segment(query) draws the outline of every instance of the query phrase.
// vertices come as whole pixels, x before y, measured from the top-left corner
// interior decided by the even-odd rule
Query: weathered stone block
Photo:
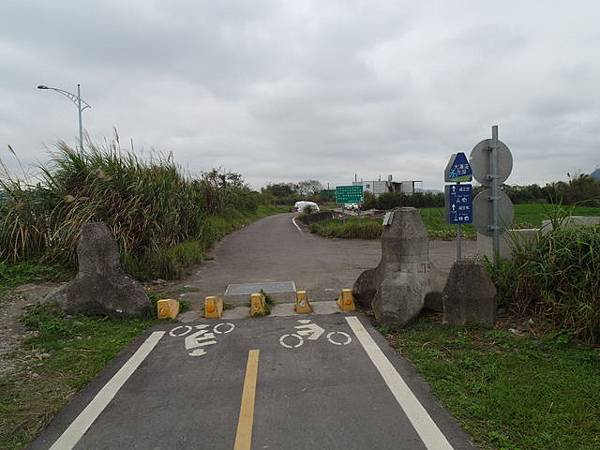
[[[353,293],[357,302],[363,307],[372,308],[376,318],[381,323],[402,326],[414,319],[420,312],[423,307],[425,296],[430,290],[430,268],[428,249],[429,244],[426,230],[417,209],[408,207],[394,209],[391,225],[385,227],[382,236],[382,258],[378,266],[374,269],[370,269],[362,273],[354,284]]]
[[[70,313],[79,313],[107,315],[113,318],[132,317],[140,317],[145,315],[149,312],[151,305],[149,300],[140,284],[125,274],[120,265],[118,244],[113,238],[109,229],[104,223],[89,223],[83,226],[77,250],[79,271],[75,279],[49,295],[48,301],[56,303],[64,310]]]
[[[443,294],[443,322],[453,325],[480,324],[493,325],[496,313],[496,289],[484,266],[473,260],[462,260],[454,263],[451,269]]]
[[[377,275],[376,268],[372,269],[368,269],[361,273],[353,286],[353,295],[357,304],[365,308],[371,308],[372,301],[377,291],[376,275]]]
[[[432,263],[430,264],[429,281],[429,288],[424,301],[424,307],[432,311],[439,312],[443,312],[443,292],[448,276],[448,272],[442,270]]]

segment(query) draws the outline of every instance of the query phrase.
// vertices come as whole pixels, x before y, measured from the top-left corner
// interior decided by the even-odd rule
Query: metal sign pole
[[[457,259],[459,262],[462,258],[462,246],[461,229],[461,225],[457,223],[456,227],[457,231]]]
[[[457,261],[460,261],[462,258],[462,244],[461,229],[461,225],[457,223],[456,227],[457,239]],[[457,189],[459,189],[458,186],[460,186],[460,181],[455,184],[457,185]]]
[[[500,243],[499,224],[498,216],[499,211],[498,204],[499,197],[498,174],[498,126],[495,124],[492,128],[491,155],[490,162],[491,194],[490,200],[492,201],[492,220],[493,242],[493,259],[494,265],[498,265]]]

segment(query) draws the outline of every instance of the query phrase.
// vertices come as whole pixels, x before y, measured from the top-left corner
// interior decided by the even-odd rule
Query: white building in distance
[[[412,194],[417,192],[416,183],[420,183],[423,181],[417,180],[413,180],[397,182],[393,180],[392,175],[389,175],[387,180],[366,180],[361,179],[360,181],[357,180],[357,176],[355,174],[355,181],[351,184],[356,185],[363,185],[363,192],[369,192],[377,197],[383,193],[392,192],[401,192],[407,194]]]

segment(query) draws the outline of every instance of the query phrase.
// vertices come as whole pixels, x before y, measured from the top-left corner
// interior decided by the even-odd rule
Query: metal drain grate
[[[272,294],[277,293],[287,293],[296,291],[296,287],[294,281],[287,281],[283,282],[275,282],[253,283],[229,284],[225,292],[225,296],[240,295],[248,295],[262,290],[266,293]]]

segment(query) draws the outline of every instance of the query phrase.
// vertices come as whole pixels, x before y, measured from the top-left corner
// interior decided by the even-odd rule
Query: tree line
[[[568,181],[560,181],[548,183],[543,186],[537,184],[523,185],[503,185],[502,188],[514,204],[529,203],[559,203],[569,205],[577,204],[600,207],[600,181],[587,174],[581,174],[574,176],[568,175]],[[279,183],[269,184],[261,190],[265,201],[270,204],[283,205],[289,205],[299,200],[310,200],[323,203],[335,201],[335,189],[326,190],[318,180],[309,179],[294,183]],[[419,208],[444,206],[444,194],[440,192],[419,192],[412,194],[393,192],[384,193],[376,197],[369,192],[365,192],[362,209],[389,209],[401,206],[411,206]],[[473,190],[474,196],[486,188],[482,186],[475,186]]]
[[[286,183],[279,183],[267,184],[267,186],[261,189],[264,201],[269,204],[282,205],[291,205],[300,200],[309,200],[319,202],[327,201],[331,199],[335,202],[335,191],[333,191],[333,197],[324,189],[322,183],[317,180],[312,179],[308,179],[294,183],[290,182]]]

